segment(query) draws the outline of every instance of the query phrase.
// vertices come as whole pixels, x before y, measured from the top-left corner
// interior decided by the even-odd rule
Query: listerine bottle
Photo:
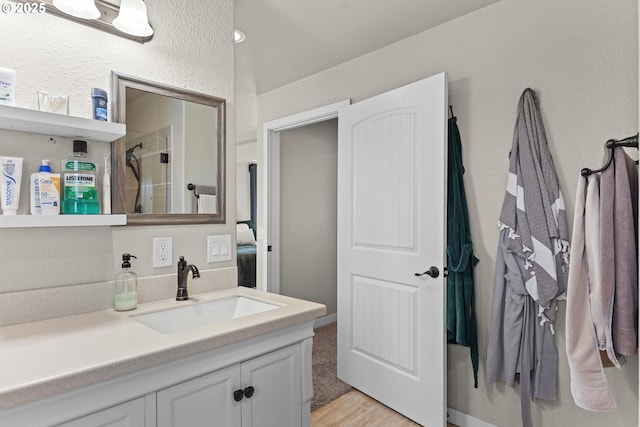
[[[136,258],[135,256],[125,252],[122,256],[122,270],[116,275],[115,282],[114,309],[117,311],[125,311],[135,309],[137,306],[137,276],[134,272],[130,270],[131,266],[130,261],[131,257]]]
[[[87,157],[87,142],[82,140],[73,140],[73,156],[62,160],[63,185],[63,192],[61,208],[63,214],[100,214],[99,200],[97,188],[97,164]]]

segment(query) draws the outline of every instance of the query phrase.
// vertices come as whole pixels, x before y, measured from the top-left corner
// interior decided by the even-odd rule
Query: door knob
[[[244,396],[244,390],[240,389],[233,391],[233,396],[235,401],[238,402],[242,400]]]
[[[432,278],[436,278],[438,277],[440,273],[438,268],[436,266],[432,266],[426,271],[422,273],[414,273],[416,274],[414,275],[419,277],[425,275],[425,274],[431,276]]]
[[[244,389],[244,396],[247,398],[251,398],[254,394],[255,390],[253,386],[249,386]]]

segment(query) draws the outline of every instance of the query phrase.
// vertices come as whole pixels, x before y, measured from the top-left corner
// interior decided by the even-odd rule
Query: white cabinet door
[[[236,402],[233,395],[235,390],[239,389],[240,379],[240,368],[238,364],[177,385],[157,392],[157,427],[241,427],[241,408],[242,402]]]
[[[245,392],[242,408],[242,427],[298,427],[302,425],[308,425],[308,420],[302,420],[301,370],[300,353],[300,345],[294,345],[268,354],[241,364],[242,382]],[[246,393],[248,387],[253,387],[253,395]]]
[[[107,409],[75,420],[61,425],[58,427],[145,427],[145,398],[139,398],[132,401],[121,404]]]
[[[256,358],[188,381],[157,392],[157,427],[163,427],[297,427],[309,425],[309,420],[302,420],[301,366],[300,345],[298,344]]]

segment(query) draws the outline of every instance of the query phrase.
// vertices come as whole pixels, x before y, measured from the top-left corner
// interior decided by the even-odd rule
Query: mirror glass
[[[120,74],[113,72],[114,121],[126,124],[127,132],[126,136],[113,143],[113,187],[114,213],[127,213],[127,224],[225,223],[224,173],[225,133],[225,100]]]

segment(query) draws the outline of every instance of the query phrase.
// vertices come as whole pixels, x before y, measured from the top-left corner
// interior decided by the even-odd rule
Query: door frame
[[[257,276],[262,278],[261,282],[257,284],[257,288],[269,292],[280,294],[280,244],[279,240],[280,222],[280,132],[333,119],[337,119],[339,110],[351,104],[349,99],[263,123],[263,171],[262,175],[263,181],[263,235],[260,253],[263,261],[255,266],[261,270]],[[272,247],[271,256],[268,250],[268,246]]]

